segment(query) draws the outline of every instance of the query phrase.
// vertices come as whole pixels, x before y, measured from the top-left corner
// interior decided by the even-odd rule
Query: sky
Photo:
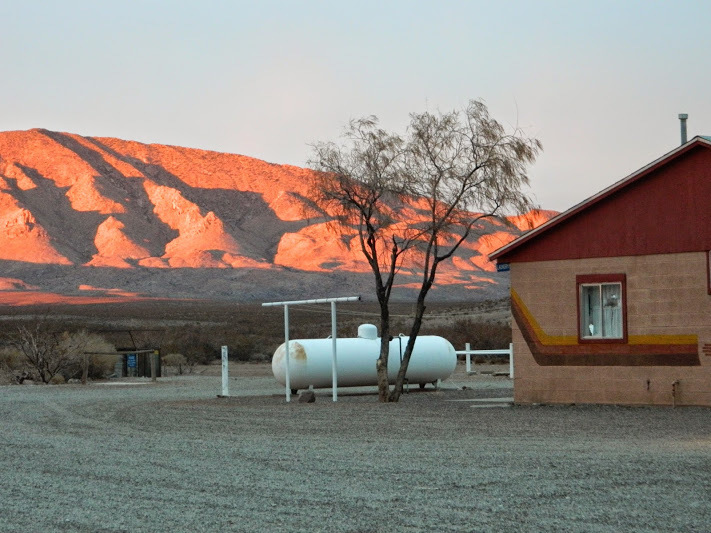
[[[509,128],[517,127],[543,143],[544,152],[530,169],[531,195],[542,208],[563,211],[674,149],[680,142],[678,113],[688,113],[688,135],[711,135],[711,62],[707,53],[708,29],[711,25],[711,1],[602,0],[400,1],[295,1],[124,0],[120,2],[65,0],[0,0],[0,132],[36,128],[244,154],[278,164],[306,165],[314,141],[337,140],[348,120],[375,114],[385,128],[403,132],[411,112],[461,110],[471,98],[484,100],[492,116]]]

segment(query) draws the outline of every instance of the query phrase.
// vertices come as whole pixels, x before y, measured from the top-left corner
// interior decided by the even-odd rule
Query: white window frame
[[[626,288],[626,276],[622,274],[591,274],[577,276],[576,280],[578,288],[577,293],[578,303],[578,337],[580,342],[587,343],[627,343]],[[586,300],[586,296],[591,288],[595,288],[599,299],[595,311],[598,316],[593,318],[597,330],[590,331],[590,309]],[[609,296],[610,302],[604,302],[606,287],[615,287],[613,294]],[[612,319],[612,331],[605,329],[605,323],[609,324]]]

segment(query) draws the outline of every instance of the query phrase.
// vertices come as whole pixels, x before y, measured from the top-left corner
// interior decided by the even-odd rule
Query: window
[[[626,287],[624,274],[610,274],[606,275],[585,275],[577,276],[578,296],[579,336],[580,341],[597,342],[626,342]]]

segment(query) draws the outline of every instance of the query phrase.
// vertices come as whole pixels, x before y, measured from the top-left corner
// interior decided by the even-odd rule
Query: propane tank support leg
[[[286,403],[290,402],[291,396],[290,371],[289,337],[289,321],[288,306],[286,303],[284,306],[284,319],[285,341],[285,377]]]
[[[333,402],[337,402],[337,335],[336,302],[331,300],[331,306],[332,346],[332,386]]]

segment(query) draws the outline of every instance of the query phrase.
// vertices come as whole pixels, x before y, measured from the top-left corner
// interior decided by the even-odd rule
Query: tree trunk
[[[85,355],[82,360],[82,371],[81,382],[84,386],[85,385],[87,384],[89,363],[88,356]]]
[[[421,294],[418,298],[415,316],[411,329],[410,334],[398,373],[393,390],[390,394],[389,401],[394,402],[398,402],[402,393],[406,374],[417,337],[420,330],[424,313],[426,308],[424,304],[425,296]]]
[[[390,338],[390,333],[389,309],[387,303],[381,300],[380,304],[381,308],[381,338],[380,355],[376,363],[376,367],[378,383],[379,399],[380,402],[388,402],[390,393],[388,378],[388,361]]]
[[[38,374],[40,378],[43,383],[48,383],[51,378],[51,376],[48,377],[47,374],[46,370],[41,366],[40,366],[36,369],[38,370]]]

